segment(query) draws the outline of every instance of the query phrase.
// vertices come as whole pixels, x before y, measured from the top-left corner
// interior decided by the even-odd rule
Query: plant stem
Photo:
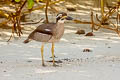
[[[46,19],[46,23],[49,23],[48,18],[47,12],[48,12],[49,0],[47,0],[46,3],[45,13]]]
[[[104,0],[101,0],[101,12],[103,18],[104,16]]]

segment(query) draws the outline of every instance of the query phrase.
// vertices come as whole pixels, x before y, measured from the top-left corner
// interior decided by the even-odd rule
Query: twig
[[[44,21],[44,18],[41,18],[38,22],[34,22],[30,23],[32,22],[25,23],[21,23],[21,25],[25,25],[36,24],[40,23],[43,19]]]
[[[48,12],[49,0],[47,0],[46,3],[45,13],[46,19],[46,23],[49,23],[48,18],[47,12],[48,14]]]
[[[99,26],[98,29],[94,29],[97,30],[100,28],[102,28],[109,29],[115,31],[116,29],[117,28],[112,28],[105,25],[101,25],[101,24],[94,23],[94,25]],[[86,24],[92,24],[92,22],[85,22],[78,20],[74,20],[75,23]]]
[[[91,20],[92,26],[91,24],[92,29],[92,33],[94,29],[94,22],[93,17],[94,19],[93,14],[93,12],[91,10]]]

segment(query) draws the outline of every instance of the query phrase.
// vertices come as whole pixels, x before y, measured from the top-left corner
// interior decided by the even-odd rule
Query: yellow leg
[[[52,48],[51,49],[53,61],[53,66],[57,66],[55,64],[54,53],[54,43],[52,43]]]
[[[42,66],[45,66],[44,61],[43,53],[44,49],[44,44],[42,44],[41,48],[41,52],[42,62]]]

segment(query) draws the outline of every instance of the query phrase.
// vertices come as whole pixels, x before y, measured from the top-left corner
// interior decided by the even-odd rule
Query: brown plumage
[[[49,23],[47,24],[43,24],[39,26],[31,33],[30,34],[26,40],[25,39],[24,43],[27,43],[31,40],[35,40],[41,42],[55,42],[59,41],[62,36],[64,32],[64,23]]]
[[[54,43],[59,41],[62,36],[63,36],[64,32],[64,21],[65,19],[69,20],[73,20],[72,19],[71,17],[67,17],[67,14],[62,12],[63,13],[59,13],[56,18],[56,23],[51,23],[39,25],[35,30],[31,33],[30,34],[26,40],[25,39],[24,43],[27,43],[31,41],[32,40],[38,41],[44,43],[44,42],[47,43],[45,42],[52,43],[52,47],[51,50],[52,50],[53,64],[55,67],[54,54]],[[43,49],[44,45],[42,44],[41,50],[42,62],[43,67],[44,66],[43,51]]]

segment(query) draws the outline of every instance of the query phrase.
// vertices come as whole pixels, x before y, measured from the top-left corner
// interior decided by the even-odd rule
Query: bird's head
[[[73,18],[69,16],[67,16],[67,13],[61,12],[57,14],[56,18],[56,22],[63,23],[64,23],[64,20],[73,20]]]

